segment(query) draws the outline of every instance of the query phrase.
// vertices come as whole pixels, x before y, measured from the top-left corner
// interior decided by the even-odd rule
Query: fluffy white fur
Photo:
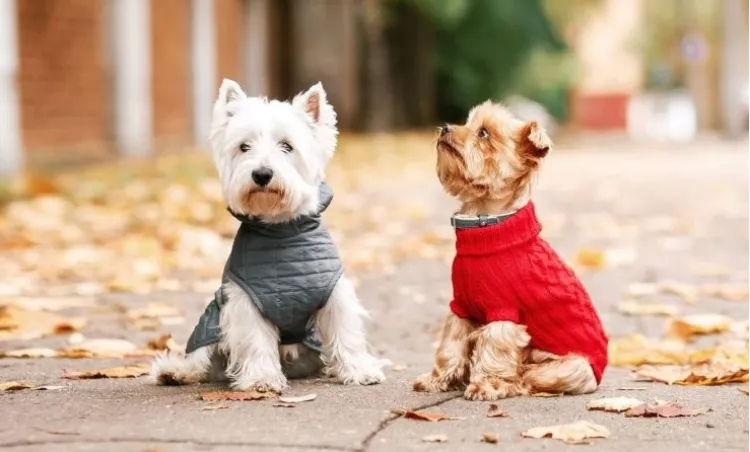
[[[335,151],[337,139],[336,115],[320,82],[288,102],[246,96],[236,82],[224,79],[214,106],[210,141],[225,200],[229,208],[238,213],[255,216],[270,224],[283,222],[317,211],[319,203],[318,187],[324,178],[326,166]],[[346,384],[375,384],[384,380],[380,362],[368,352],[363,322],[367,314],[361,305],[350,281],[342,275],[325,306],[315,318],[324,343],[323,357],[302,346],[280,346],[278,329],[263,317],[244,291],[232,282],[224,286],[228,301],[221,313],[222,336],[219,344],[201,348],[186,356],[164,355],[157,357],[152,366],[152,375],[160,384],[187,384],[228,378],[232,387],[239,390],[282,391],[287,385],[287,379],[313,375],[325,362],[325,372]],[[252,172],[260,168],[269,169],[274,174],[266,187],[258,187],[253,181]],[[293,152],[284,151],[284,143],[292,146]]]

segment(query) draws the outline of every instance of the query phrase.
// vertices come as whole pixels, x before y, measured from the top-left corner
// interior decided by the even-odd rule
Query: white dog
[[[320,82],[288,102],[247,97],[236,82],[224,79],[214,106],[210,142],[228,210],[242,222],[224,273],[224,282],[201,318],[189,341],[186,356],[160,355],[153,363],[152,374],[160,384],[183,384],[228,379],[236,390],[281,391],[287,386],[287,379],[315,374],[324,364],[326,373],[346,384],[375,384],[384,380],[380,362],[368,352],[364,328],[365,310],[360,304],[351,282],[342,272],[341,263],[330,236],[320,220],[320,214],[330,203],[332,195],[324,180],[326,166],[335,151],[337,138],[336,115]]]

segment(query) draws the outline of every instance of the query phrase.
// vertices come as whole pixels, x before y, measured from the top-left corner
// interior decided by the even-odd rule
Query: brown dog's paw
[[[437,393],[442,392],[448,392],[461,389],[461,384],[457,382],[447,380],[443,378],[435,378],[432,374],[428,373],[429,374],[424,374],[415,379],[412,386],[414,391],[419,392]]]
[[[471,400],[492,401],[520,395],[524,393],[523,389],[517,384],[498,379],[488,379],[469,384],[464,393],[464,399]]]

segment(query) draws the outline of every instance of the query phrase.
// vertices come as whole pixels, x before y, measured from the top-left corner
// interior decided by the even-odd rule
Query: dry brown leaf
[[[317,394],[312,393],[307,395],[297,396],[282,396],[279,398],[279,402],[286,403],[293,403],[293,404],[310,401],[317,399]]]
[[[205,393],[201,394],[201,399],[205,401],[252,401],[278,397],[278,394],[274,392],[268,392],[248,391],[246,392],[221,392]]]
[[[631,408],[625,412],[625,417],[660,417],[664,418],[683,417],[691,417],[706,413],[709,409],[691,409],[685,408],[675,402],[670,402],[665,404],[660,403],[652,404],[642,404],[636,407]]]
[[[70,379],[90,379],[113,378],[131,378],[143,376],[148,374],[150,370],[150,366],[147,364],[135,364],[137,365],[132,365],[88,371],[73,372],[67,371],[63,374],[63,378]]]
[[[650,381],[659,382],[671,385],[682,385],[705,386],[720,385],[728,383],[743,382],[748,382],[748,368],[735,366],[724,364],[709,364],[685,367],[679,366],[650,366],[639,368],[635,373],[636,378],[641,381]]]
[[[743,387],[737,389],[741,392],[742,392],[747,395],[750,395],[750,390],[749,392],[748,388],[741,388]]]
[[[58,350],[58,357],[72,358],[76,359],[85,358],[114,358],[137,357],[148,357],[153,356],[158,352],[153,349],[139,349],[136,345],[129,341],[121,339],[98,338],[96,339],[88,339],[75,345]]]
[[[49,390],[49,391],[62,389],[66,386],[58,385],[42,385],[40,386],[36,386],[29,389],[34,390],[38,390],[45,391]]]
[[[12,305],[4,305],[0,307],[0,340],[28,340],[56,334],[67,334],[80,330],[86,323],[86,319],[80,318],[65,318],[53,313],[42,311],[31,311]]]
[[[645,303],[634,300],[627,300],[619,303],[617,307],[620,312],[626,315],[633,316],[645,315],[662,316],[677,316],[681,311],[679,307],[672,305],[657,303]]]
[[[688,350],[684,341],[674,340],[662,340],[645,338],[644,336],[636,334],[625,338],[611,340],[608,347],[609,364],[615,366],[636,366],[648,364],[657,365],[699,363],[708,361],[718,353],[717,349]]]
[[[420,420],[433,422],[454,419],[450,417],[439,413],[435,413],[420,411],[415,411],[400,409],[392,409],[391,413],[399,415],[407,419]]]
[[[74,308],[90,308],[95,306],[96,300],[92,297],[17,297],[13,298],[0,300],[0,305],[13,305],[21,309],[32,311],[57,311]]]
[[[491,444],[495,444],[498,443],[499,439],[499,435],[494,433],[483,433],[482,436],[481,441],[484,442]]]
[[[590,248],[583,248],[578,250],[575,258],[575,262],[582,267],[590,269],[601,269],[605,268],[607,264],[606,259],[606,254],[603,250]]]
[[[438,443],[444,443],[448,441],[448,437],[444,434],[430,434],[432,435],[427,435],[421,438],[423,442]]]
[[[25,349],[11,350],[11,351],[0,353],[0,357],[7,358],[44,358],[57,357],[59,353],[55,350],[47,348],[27,348]]]
[[[525,438],[543,438],[548,437],[570,443],[581,443],[593,438],[606,438],[610,436],[610,431],[605,427],[586,420],[582,420],[569,424],[557,425],[546,427],[538,427],[530,429],[520,435]]]
[[[180,312],[178,308],[170,304],[163,302],[151,302],[144,307],[131,309],[127,311],[127,317],[132,320],[147,318],[178,317],[180,316]]]
[[[229,408],[229,405],[214,405],[210,406],[206,406],[202,408],[201,407],[201,411],[215,411]]]
[[[635,398],[623,397],[615,397],[611,398],[604,398],[592,400],[587,403],[586,408],[589,410],[599,410],[609,412],[614,412],[619,413],[643,404],[645,403]]]
[[[149,340],[147,344],[147,347],[152,350],[162,351],[165,350],[177,350],[181,348],[176,343],[173,339],[171,334],[165,334],[156,338]]]
[[[496,417],[509,417],[509,413],[506,411],[502,409],[496,404],[490,404],[488,410],[487,417],[493,418]]]
[[[675,295],[679,297],[687,303],[692,304],[698,303],[699,291],[697,287],[691,284],[674,281],[663,281],[658,283],[658,288],[661,293]]]
[[[0,383],[0,392],[22,390],[31,388],[33,386],[26,383],[14,381],[10,381],[8,382],[4,382]]]
[[[734,301],[740,301],[747,302],[749,298],[749,289],[747,284],[738,284],[708,284],[701,287],[701,291],[706,295],[725,300]]]
[[[683,340],[691,340],[692,336],[714,334],[724,333],[730,331],[732,324],[732,319],[724,315],[711,313],[694,314],[675,319],[669,319],[666,324],[666,330],[667,336]]]
[[[536,392],[531,394],[532,397],[547,398],[563,397],[564,393],[556,393],[540,392]]]

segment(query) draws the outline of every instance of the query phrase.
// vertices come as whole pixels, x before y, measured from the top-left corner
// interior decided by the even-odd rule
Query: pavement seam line
[[[395,414],[391,414],[381,421],[376,428],[367,435],[361,443],[360,447],[355,450],[362,452],[367,451],[375,437],[391,425],[394,421],[403,416]],[[450,397],[426,404],[411,408],[407,408],[411,411],[415,411],[438,406],[450,401],[455,400],[462,397],[463,393],[459,393]]]
[[[23,440],[6,443],[0,443],[0,449],[9,448],[42,445],[82,444],[105,443],[145,443],[168,444],[191,444],[199,446],[226,446],[249,447],[270,447],[286,449],[327,450],[354,452],[359,449],[341,446],[300,444],[245,442],[241,441],[231,442],[210,442],[197,440],[177,439],[136,438],[80,438],[40,440]]]

